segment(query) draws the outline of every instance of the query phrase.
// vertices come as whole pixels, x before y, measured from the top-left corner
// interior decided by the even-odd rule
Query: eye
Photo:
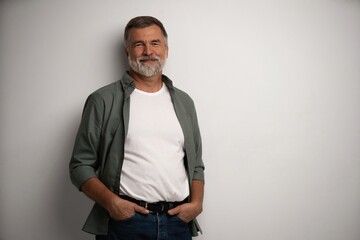
[[[143,46],[143,43],[139,42],[136,43],[132,46],[136,47],[140,47]]]

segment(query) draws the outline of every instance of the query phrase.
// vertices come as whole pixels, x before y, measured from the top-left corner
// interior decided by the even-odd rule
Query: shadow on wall
[[[94,239],[92,235],[86,233],[81,230],[83,225],[90,210],[93,204],[89,199],[81,193],[77,192],[75,188],[70,184],[70,181],[64,181],[63,188],[59,190],[59,196],[62,196],[58,200],[54,202],[56,211],[55,216],[58,216],[58,226],[60,226],[59,230],[60,232],[58,236],[62,236],[61,240],[62,239]]]
[[[125,49],[124,44],[125,43],[121,40],[116,46],[114,49],[113,54],[114,69],[113,71],[116,77],[117,76],[119,77],[116,79],[120,80],[120,79],[124,73],[129,67]],[[104,85],[106,84],[105,82]]]
[[[62,156],[58,161],[62,163],[59,168],[62,172],[55,181],[57,185],[55,187],[55,195],[53,199],[54,211],[53,216],[56,216],[55,224],[59,229],[54,229],[54,233],[57,232],[57,237],[61,236],[61,239],[94,239],[91,235],[84,233],[81,229],[84,222],[93,204],[91,200],[86,197],[83,193],[77,190],[70,180],[68,166],[78,126],[79,120],[74,117],[70,117],[75,121],[70,121],[67,134],[63,142],[67,144],[63,146]],[[75,117],[79,118],[80,114]]]
[[[93,205],[93,201],[89,199],[81,192],[79,192],[71,182],[69,177],[68,164],[70,160],[73,147],[80,120],[81,112],[69,117],[69,121],[66,134],[64,137],[63,146],[63,150],[59,160],[61,163],[60,169],[63,170],[63,174],[59,174],[59,178],[56,180],[57,186],[55,186],[57,190],[53,200],[54,208],[54,216],[57,216],[57,220],[56,225],[60,227],[56,230],[59,232],[57,236],[61,236],[61,239],[95,239],[92,235],[85,233],[81,229]],[[117,76],[119,80],[124,72],[124,70],[128,68],[126,55],[123,42],[121,41],[114,46],[112,53],[114,65],[113,74],[109,74],[108,76]],[[99,85],[107,85],[114,79],[107,79]],[[64,159],[68,159],[68,161],[64,161]]]

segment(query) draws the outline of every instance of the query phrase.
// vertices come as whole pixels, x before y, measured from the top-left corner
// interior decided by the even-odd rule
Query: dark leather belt
[[[155,203],[148,203],[144,201],[137,200],[127,196],[121,195],[120,196],[121,198],[127,200],[136,204],[142,207],[143,207],[151,212],[158,213],[165,213],[169,210],[187,202],[188,199],[187,198],[180,202],[169,202],[163,201]]]

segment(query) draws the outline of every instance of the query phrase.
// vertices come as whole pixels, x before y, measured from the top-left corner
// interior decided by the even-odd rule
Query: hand
[[[110,201],[109,205],[107,209],[111,218],[115,220],[123,220],[127,219],[131,217],[137,212],[143,214],[148,214],[149,212],[148,210],[136,204],[126,200],[119,198],[121,197],[115,196]]]
[[[191,221],[197,217],[202,211],[202,204],[193,203],[191,202],[192,203],[187,203],[177,206],[177,207],[170,210],[168,212],[169,215],[176,215],[182,220],[187,223]]]

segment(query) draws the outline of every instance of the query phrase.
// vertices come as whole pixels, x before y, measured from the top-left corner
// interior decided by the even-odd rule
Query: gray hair
[[[160,28],[163,35],[165,39],[165,43],[167,46],[167,38],[168,36],[166,31],[162,23],[157,19],[151,16],[139,16],[134,18],[129,21],[125,28],[124,35],[124,39],[125,47],[127,47],[128,42],[131,29],[136,28],[143,28],[148,27],[153,25],[157,25]]]

